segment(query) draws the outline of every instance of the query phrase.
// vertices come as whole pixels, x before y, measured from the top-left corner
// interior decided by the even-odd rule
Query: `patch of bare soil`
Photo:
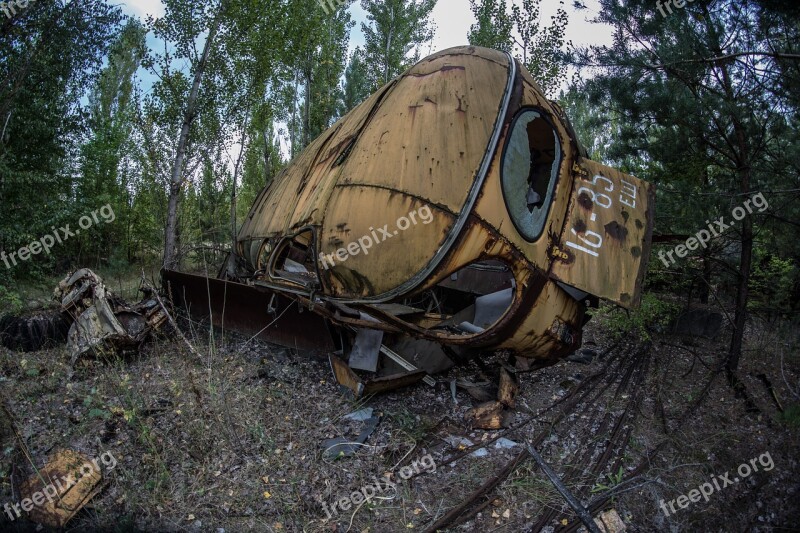
[[[736,396],[722,373],[714,372],[726,350],[724,342],[656,335],[650,343],[634,339],[598,342],[599,356],[589,365],[567,362],[522,376],[512,429],[498,431],[470,430],[463,418],[474,401],[459,388],[454,401],[448,380],[494,378],[474,365],[453,370],[434,388],[425,384],[356,402],[334,382],[328,362],[226,332],[210,338],[196,326],[185,329],[203,358],[193,357],[182,342],[162,339],[148,345],[135,357],[80,361],[69,380],[68,356],[62,348],[26,354],[0,351],[0,391],[19,433],[3,431],[1,504],[17,502],[11,483],[29,477],[59,449],[70,448],[95,458],[110,452],[117,464],[104,472],[105,488],[68,524],[71,531],[422,531],[438,523],[453,531],[574,531],[582,524],[522,445],[531,442],[567,486],[595,514],[614,508],[630,531],[671,531],[788,530],[800,524],[797,409],[800,363],[798,334],[763,324],[752,329],[739,374],[750,402]],[[367,406],[381,419],[375,431],[350,457],[323,457],[323,441],[337,437],[355,441],[366,422],[343,417]],[[691,491],[716,478],[719,488],[695,502]],[[2,511],[0,528],[27,528],[23,518],[12,520]],[[482,493],[475,491],[494,478],[497,485]],[[743,463],[758,469],[744,477]],[[21,439],[26,453],[13,454]]]

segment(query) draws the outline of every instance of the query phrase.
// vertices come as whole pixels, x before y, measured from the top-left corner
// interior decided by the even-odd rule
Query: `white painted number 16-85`
[[[575,235],[587,246],[596,249],[601,248],[603,240],[602,235],[590,230],[585,231],[584,235],[578,234],[573,227],[570,231]],[[591,195],[592,203],[606,209],[610,207],[612,203],[612,198],[605,194],[599,193],[592,189],[587,187],[580,187],[577,192],[579,196],[584,190]],[[607,183],[604,189],[607,192],[613,192],[614,188],[613,183],[610,179],[598,174],[593,177],[592,184],[596,186],[599,179]],[[572,248],[589,254],[598,258],[598,253],[594,250],[585,247],[567,240],[566,245]]]

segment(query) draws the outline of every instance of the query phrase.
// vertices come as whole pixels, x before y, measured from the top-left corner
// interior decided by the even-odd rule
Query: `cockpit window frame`
[[[510,123],[499,162],[500,186],[506,210],[517,232],[526,242],[533,243],[539,240],[543,235],[551,210],[565,157],[565,149],[557,127],[545,109],[534,106],[521,107]],[[519,221],[510,208],[508,196],[506,192],[505,169],[506,158],[518,121],[531,112],[535,112],[541,120],[550,126],[554,136],[554,142],[557,143],[558,152],[557,165],[555,158],[551,167],[550,176],[547,192],[551,197],[548,203],[546,193],[544,200],[548,204],[541,207],[544,211],[541,219],[542,221],[537,233],[533,234],[524,229]],[[519,191],[518,194],[524,195],[528,191]],[[555,176],[553,176],[553,168],[555,168]]]

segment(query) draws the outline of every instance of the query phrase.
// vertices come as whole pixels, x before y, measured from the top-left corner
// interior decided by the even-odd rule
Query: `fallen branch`
[[[441,518],[425,530],[425,533],[433,533],[443,529],[448,526],[463,513],[477,500],[492,490],[510,475],[516,468],[521,463],[528,457],[528,451],[524,450],[509,462],[494,476],[474,491],[458,505],[452,509]]]
[[[526,444],[527,450],[550,480],[569,505],[576,513],[590,533],[601,533],[599,529],[587,510],[563,483],[531,444]]]
[[[454,527],[468,520],[485,507],[492,500],[488,498],[483,502],[474,507],[475,502],[482,496],[492,490],[506,478],[525,460],[529,457],[528,451],[524,448],[519,454],[502,468],[497,474],[474,491],[455,507],[424,531],[431,533],[449,527]],[[499,433],[496,437],[476,444],[451,457],[441,460],[445,465],[460,459],[473,451],[476,447],[484,447],[504,435],[508,435],[534,421],[539,420],[541,415],[561,404],[561,410],[548,425],[552,426],[560,422],[581,401],[593,390],[599,380],[607,371],[612,360],[608,359],[602,369],[586,378],[568,394],[554,403],[538,412],[536,416],[531,416],[517,425]],[[549,433],[542,431],[532,441],[534,445],[540,445]]]

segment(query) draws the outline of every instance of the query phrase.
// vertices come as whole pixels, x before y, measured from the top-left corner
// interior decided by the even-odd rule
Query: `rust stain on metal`
[[[455,66],[451,65],[449,66],[444,66],[441,68],[432,72],[420,73],[416,72],[409,74],[409,76],[419,78],[428,76],[439,73],[445,73],[451,71],[458,70],[465,71],[465,66]]]
[[[623,241],[627,236],[628,232],[627,228],[616,221],[611,221],[604,226],[605,232],[611,237],[619,241]]]
[[[559,247],[554,244],[551,248],[550,257],[555,260],[568,263],[574,260],[574,255],[569,252],[570,251],[560,249]]]
[[[43,503],[34,505],[28,516],[34,522],[57,528],[63,528],[102,488],[102,473],[86,455],[72,450],[64,450],[57,453],[49,463],[21,485],[20,493],[27,500],[43,500]],[[67,479],[74,480],[74,484],[61,483]]]
[[[587,210],[591,210],[594,205],[588,193],[582,192],[578,197],[578,202],[580,206]]]

